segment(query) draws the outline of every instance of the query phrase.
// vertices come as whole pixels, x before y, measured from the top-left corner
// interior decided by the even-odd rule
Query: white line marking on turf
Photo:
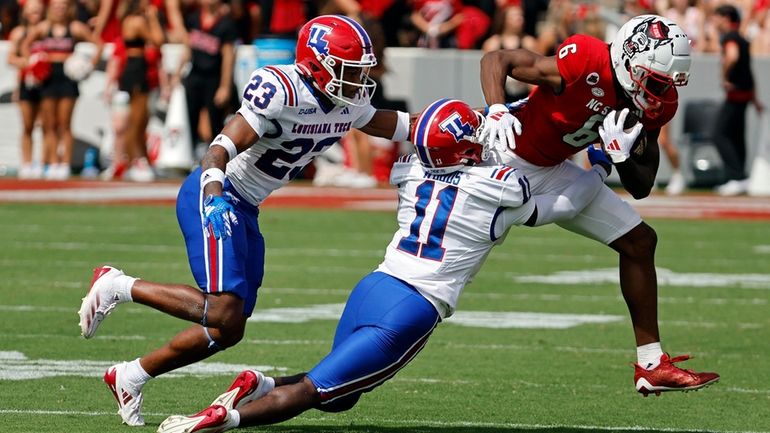
[[[454,325],[470,327],[494,329],[565,329],[586,324],[624,323],[627,317],[623,315],[574,314],[564,313],[468,311],[459,311],[445,321]],[[333,304],[318,304],[299,307],[281,307],[255,310],[255,314],[248,319],[249,322],[284,323],[304,323],[314,320],[339,320],[344,306],[343,302]],[[662,326],[682,326],[707,329],[736,327],[740,329],[762,329],[767,327],[766,323],[743,322],[667,321],[659,321]],[[14,306],[0,305],[0,311],[28,313],[48,312],[74,314],[75,310],[69,307],[54,307],[19,305]],[[131,314],[162,314],[154,309],[138,307],[126,307],[121,310]]]
[[[9,244],[19,250],[40,250],[47,251],[52,250],[75,251],[96,251],[141,252],[177,252],[181,251],[181,246],[162,245],[105,243],[67,242],[47,242],[19,241]]]
[[[29,359],[24,353],[16,351],[0,351],[0,363],[3,367],[0,371],[0,380],[23,380],[62,376],[100,377],[115,361],[73,360]],[[200,377],[222,375],[235,375],[246,369],[253,369],[269,371],[288,371],[288,368],[272,366],[258,366],[242,364],[232,364],[217,362],[203,362],[190,365],[165,374],[160,377],[176,377],[193,376]]]
[[[56,201],[101,203],[108,200],[135,200],[139,197],[144,201],[161,199],[166,200],[171,200],[175,199],[179,189],[179,185],[154,184],[146,186],[127,186],[104,188],[66,188],[47,190],[12,190],[0,191],[0,200],[11,201],[36,202],[45,202]]]
[[[357,416],[354,424],[345,424],[352,427],[370,425],[387,424],[401,426],[411,426],[416,428],[427,427],[499,428],[545,430],[562,429],[572,429],[594,431],[656,431],[698,433],[770,433],[766,431],[747,431],[713,430],[678,428],[631,426],[600,426],[557,424],[535,424],[453,421],[439,421],[420,419],[387,419]],[[116,416],[114,411],[77,411],[32,409],[28,410],[16,409],[0,409],[0,414],[4,414],[68,416],[76,415],[81,416]],[[311,414],[304,418],[304,422],[311,424],[322,423],[333,423],[328,426],[332,427],[341,419],[327,416],[315,417]],[[165,413],[143,412],[147,416],[167,417],[173,414]]]
[[[51,338],[55,339],[68,338],[75,338],[79,339],[83,338],[79,335],[38,334],[13,334],[5,333],[0,335],[9,338],[11,337],[25,339],[32,339]],[[134,341],[147,340],[147,336],[135,335],[99,335],[91,338],[93,340],[122,341]]]
[[[528,429],[541,429],[545,430],[562,429],[572,429],[594,431],[620,431],[624,430],[633,431],[662,431],[696,433],[770,433],[767,431],[739,431],[695,429],[664,427],[624,426],[603,426],[581,425],[559,424],[534,424],[479,422],[455,421],[438,421],[414,419],[384,419],[369,417],[356,417],[356,421],[363,425],[367,425],[375,423],[382,424],[405,425],[418,427],[458,427]],[[314,420],[326,422],[335,420],[335,418],[329,417],[320,417]]]
[[[656,268],[659,285],[664,286],[720,287],[737,287],[751,289],[770,289],[770,274],[729,274],[707,273],[679,273],[663,268]],[[613,284],[619,284],[618,268],[607,268],[605,269],[597,269],[577,271],[561,271],[548,275],[514,275],[514,281],[524,283],[561,284],[594,284],[598,283]]]
[[[522,329],[565,329],[585,324],[610,323],[623,321],[623,316],[611,315],[539,313],[533,312],[499,312],[477,311],[460,311],[444,321],[460,326],[499,329],[517,328]],[[320,304],[301,307],[275,308],[260,310],[247,320],[251,322],[291,323],[303,323],[313,320],[338,320],[344,308],[344,304]]]
[[[583,295],[548,293],[536,293],[464,292],[463,298],[486,299],[501,299],[521,301],[531,300],[552,302],[587,303],[612,303],[622,301],[622,295]],[[769,299],[757,298],[708,298],[689,296],[662,296],[657,299],[660,304],[688,304],[764,306],[770,303]],[[352,289],[295,288],[291,287],[261,287],[259,293],[276,294],[293,294],[306,296],[310,295],[319,296],[342,296],[347,297]],[[80,289],[85,290],[87,285],[86,281],[56,281],[52,282],[43,280],[32,282],[28,279],[21,279],[7,278],[3,282],[25,287],[50,285],[55,288]]]
[[[758,254],[770,254],[770,245],[757,245],[753,247],[753,251]]]

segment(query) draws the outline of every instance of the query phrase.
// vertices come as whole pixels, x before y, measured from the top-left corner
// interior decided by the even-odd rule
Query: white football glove
[[[624,123],[629,111],[628,109],[624,109],[619,113],[613,109],[605,118],[603,122],[603,126],[598,127],[598,131],[603,143],[603,148],[614,164],[617,164],[626,161],[637,138],[642,130],[643,126],[639,121],[628,133],[624,129]]]
[[[501,149],[509,149],[513,150],[515,147],[514,130],[516,135],[520,135],[522,130],[522,126],[519,120],[515,116],[510,113],[508,108],[503,104],[493,104],[489,109],[484,126],[478,138],[479,142],[486,142],[490,149],[496,148],[499,145]]]

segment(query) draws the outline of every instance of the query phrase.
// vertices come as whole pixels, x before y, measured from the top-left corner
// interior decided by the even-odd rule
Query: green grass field
[[[611,278],[618,259],[612,250],[555,227],[512,230],[505,244],[495,249],[475,281],[467,287],[459,305],[459,312],[522,312],[617,317],[605,323],[583,324],[562,329],[461,326],[450,320],[439,327],[422,353],[392,380],[364,397],[354,410],[337,415],[311,411],[284,425],[246,430],[284,432],[490,433],[618,431],[765,431],[770,430],[770,225],[766,222],[685,221],[652,220],[660,238],[657,259],[661,279],[659,308],[664,350],[697,356],[683,366],[720,372],[722,382],[696,393],[671,393],[643,398],[634,391],[632,380],[635,352],[630,323],[617,283]],[[192,282],[172,207],[159,206],[1,205],[0,276],[0,432],[151,432],[169,414],[194,412],[208,405],[245,365],[260,365],[273,375],[307,370],[328,351],[336,323],[331,317],[297,323],[249,322],[245,341],[207,361],[233,365],[219,376],[206,371],[154,380],[145,387],[146,428],[122,427],[112,398],[101,380],[102,371],[113,362],[133,359],[164,342],[187,324],[140,305],[122,305],[105,321],[93,341],[80,338],[76,311],[91,277],[91,268],[103,263],[117,265],[133,276],[168,282]],[[266,276],[254,317],[267,310],[342,304],[351,287],[378,264],[396,225],[392,213],[265,209],[260,220],[267,243]],[[588,271],[581,281],[567,271]]]

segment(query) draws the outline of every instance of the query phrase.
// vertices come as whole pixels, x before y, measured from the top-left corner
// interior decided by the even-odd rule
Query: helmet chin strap
[[[663,105],[659,102],[653,105],[644,97],[644,90],[638,90],[632,98],[632,100],[635,106],[643,111],[645,115],[652,118],[657,117],[660,113],[662,106]]]

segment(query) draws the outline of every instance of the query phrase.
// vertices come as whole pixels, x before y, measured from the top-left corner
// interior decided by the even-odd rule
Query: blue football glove
[[[607,176],[611,175],[612,167],[612,163],[606,154],[603,150],[599,148],[595,148],[592,144],[587,147],[587,155],[589,162],[593,165],[599,165],[607,171]]]
[[[222,196],[208,195],[204,202],[204,218],[203,222],[206,234],[209,235],[209,226],[213,234],[216,239],[224,239],[232,235],[232,225],[237,225],[238,221],[232,205],[227,198]]]

